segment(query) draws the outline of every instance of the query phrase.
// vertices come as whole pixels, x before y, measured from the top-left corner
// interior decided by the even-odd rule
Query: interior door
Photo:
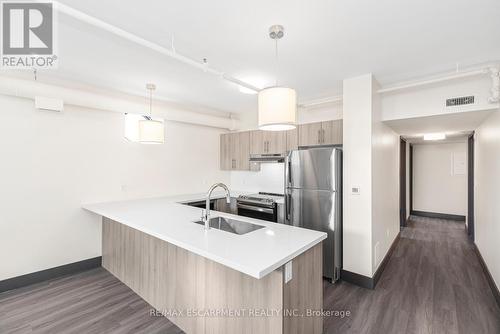
[[[407,168],[406,159],[406,149],[407,143],[402,137],[400,140],[400,197],[400,226],[401,228],[406,226],[407,215],[406,204],[407,201],[406,196],[407,189],[406,184],[406,172]]]
[[[471,134],[468,139],[468,200],[467,226],[469,238],[473,241],[475,240],[475,234],[474,203],[474,134]]]

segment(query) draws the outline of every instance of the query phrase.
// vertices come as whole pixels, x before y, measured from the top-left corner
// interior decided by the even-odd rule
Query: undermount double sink
[[[210,228],[218,229],[224,231],[236,234],[241,235],[260,229],[266,227],[264,226],[250,223],[223,217],[214,217],[209,219],[209,224]],[[200,225],[205,225],[205,222],[201,220],[193,222]]]

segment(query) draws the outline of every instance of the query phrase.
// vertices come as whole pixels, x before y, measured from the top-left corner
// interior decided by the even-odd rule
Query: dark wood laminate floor
[[[368,290],[343,282],[333,286],[325,281],[324,306],[326,310],[349,311],[352,315],[341,318],[337,316],[325,317],[325,333],[462,333],[467,334],[500,333],[500,313],[477,258],[465,234],[464,225],[450,221],[415,217],[401,234],[401,238],[375,290]],[[183,333],[165,317],[153,317],[149,316],[150,306],[127,287],[104,269],[100,268],[0,294],[0,333],[152,333]]]
[[[183,332],[164,317],[154,317],[149,315],[151,307],[130,289],[103,268],[100,268],[11,291],[0,294],[0,334],[15,333],[64,333],[87,334],[94,333],[98,334],[111,333],[175,334]]]
[[[468,240],[462,223],[446,220],[412,217],[407,227],[402,231],[400,240],[382,275],[378,284],[374,290],[368,290],[343,282],[334,286],[325,282],[324,305],[325,309],[351,311],[351,317],[325,317],[325,333],[461,333],[465,334],[500,333],[500,311],[490,289],[472,245]]]

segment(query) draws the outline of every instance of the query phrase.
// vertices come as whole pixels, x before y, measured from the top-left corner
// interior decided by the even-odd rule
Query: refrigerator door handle
[[[288,180],[288,182],[291,187],[292,184],[292,176],[291,161],[290,157],[288,157],[287,164]]]
[[[288,225],[289,223],[290,225],[290,220],[291,202],[291,196],[290,194],[286,194],[285,199],[285,205],[286,215],[285,219]]]

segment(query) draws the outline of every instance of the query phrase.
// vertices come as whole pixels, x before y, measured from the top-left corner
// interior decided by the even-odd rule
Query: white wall
[[[466,158],[467,146],[465,141],[458,143],[424,144],[414,145],[414,149],[413,166],[414,164],[413,210],[458,215],[466,215],[467,205],[467,170],[466,165],[464,174],[460,175],[455,175],[453,171],[453,155],[463,155],[466,164]]]
[[[486,263],[488,268],[496,283],[497,287],[500,287],[500,247],[498,246],[500,234],[500,217],[499,213],[500,193],[500,111],[496,111],[476,130],[475,139],[475,238],[475,242]]]
[[[370,74],[344,80],[343,120],[344,173],[343,266],[345,270],[372,277],[392,244],[399,231],[399,136],[382,123],[382,111],[380,97],[376,92],[379,87],[373,75]],[[353,194],[351,190],[354,187],[360,187],[360,194]]]
[[[269,192],[273,193],[284,194],[284,163],[261,163],[261,170],[257,172],[245,171],[230,171],[230,188],[240,191],[249,192]]]
[[[343,106],[341,101],[337,103],[329,104],[324,106],[310,107],[306,109],[300,109],[298,113],[298,123],[301,124],[318,122],[325,121],[343,119]]]
[[[162,145],[144,145],[127,142],[123,137],[124,116],[117,113],[67,107],[63,113],[41,112],[33,109],[33,101],[0,96],[0,280],[101,255],[101,225],[98,217],[81,209],[82,203],[114,200],[138,197],[199,192],[204,192],[211,183],[218,181],[229,182],[229,173],[219,171],[219,135],[221,131],[216,129],[169,122],[166,126],[166,143]]]
[[[343,85],[343,153],[343,178],[344,182],[343,211],[343,269],[349,271],[370,277],[372,276],[372,230],[371,226],[372,214],[372,184],[371,180],[372,158],[372,75],[366,75],[344,80]],[[351,187],[360,187],[360,193],[356,195],[351,193]]]
[[[382,114],[380,98],[379,94],[374,93],[373,101],[372,120],[372,170],[371,168],[372,191],[372,275],[375,273],[384,257],[387,253],[400,230],[399,213],[399,170],[400,140],[399,135],[382,122]],[[374,79],[373,86],[373,90],[376,91],[380,88]]]
[[[383,120],[388,120],[427,116],[436,115],[469,110],[477,110],[483,107],[490,108],[491,104],[488,103],[488,99],[492,85],[490,75],[483,75],[463,79],[459,79],[431,85],[388,93],[382,95]],[[446,108],[445,103],[446,99],[456,97],[467,96],[472,94],[476,97],[474,106]]]

